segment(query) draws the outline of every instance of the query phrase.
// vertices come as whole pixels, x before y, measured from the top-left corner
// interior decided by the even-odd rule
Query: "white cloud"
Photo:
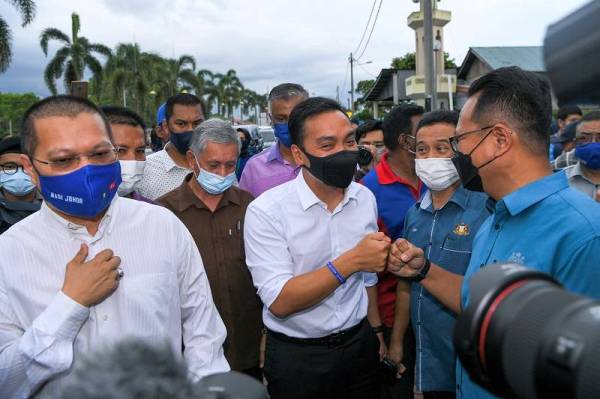
[[[33,24],[21,29],[17,12],[6,2],[0,2],[0,14],[9,21],[14,37],[14,54],[12,67],[0,77],[0,91],[34,91],[42,95],[47,94],[41,77],[47,61],[39,46],[39,34],[46,27],[56,27],[66,32],[70,32],[70,14],[75,11],[80,15],[83,35],[93,41],[113,46],[120,42],[138,41],[145,51],[155,51],[165,56],[194,55],[199,67],[223,72],[235,68],[245,85],[261,93],[283,80],[303,83],[310,91],[320,95],[335,96],[337,86],[343,84],[348,55],[358,43],[372,4],[371,0],[307,0],[303,1],[291,0],[91,0],[85,1],[63,0],[37,0],[38,13]],[[541,45],[547,25],[587,2],[583,0],[527,0],[443,0],[438,7],[452,11],[453,19],[445,29],[446,49],[460,63],[470,46]],[[362,60],[373,62],[355,70],[355,81],[371,78],[368,72],[376,75],[380,68],[388,67],[392,57],[414,50],[414,33],[406,24],[407,15],[419,7],[410,0],[385,0],[370,44]],[[347,77],[346,91],[350,85]]]

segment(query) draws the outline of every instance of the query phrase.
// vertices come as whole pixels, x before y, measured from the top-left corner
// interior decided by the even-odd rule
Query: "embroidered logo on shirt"
[[[453,231],[456,235],[463,236],[467,236],[470,234],[470,230],[468,226],[464,223],[461,223],[457,225]]]
[[[520,252],[513,252],[511,256],[508,259],[509,262],[515,263],[523,265],[525,264],[525,256]]]

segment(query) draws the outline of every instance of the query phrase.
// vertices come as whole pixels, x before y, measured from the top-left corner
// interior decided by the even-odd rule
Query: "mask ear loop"
[[[417,139],[413,136],[403,133],[402,132],[398,138],[398,144],[406,151],[413,155],[416,155],[416,151],[408,147],[404,144],[400,142],[400,138],[404,136],[405,137],[410,137],[416,140]],[[406,140],[407,139],[403,140],[406,141]]]

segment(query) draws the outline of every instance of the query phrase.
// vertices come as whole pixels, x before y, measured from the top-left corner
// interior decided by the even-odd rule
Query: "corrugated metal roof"
[[[535,72],[541,72],[545,71],[545,67],[543,59],[543,46],[522,46],[520,47],[471,47],[470,49],[476,56],[489,65],[492,69],[496,69],[507,66],[517,66],[524,70]]]

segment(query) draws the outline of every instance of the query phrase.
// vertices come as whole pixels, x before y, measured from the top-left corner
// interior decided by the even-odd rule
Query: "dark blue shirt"
[[[490,213],[486,207],[487,195],[466,190],[460,185],[449,201],[440,209],[434,210],[429,190],[424,194],[422,199],[409,210],[405,218],[404,237],[413,244],[423,249],[429,260],[450,272],[463,275],[467,268],[471,256],[472,242],[481,225]],[[415,334],[417,346],[415,379],[418,391],[455,391],[455,365],[456,359],[452,339],[456,315],[435,299],[420,283],[411,283],[411,321]]]
[[[468,283],[472,275],[487,264],[499,262],[514,262],[550,274],[564,285],[568,290],[600,300],[600,264],[597,260],[600,249],[600,204],[579,192],[569,188],[565,173],[561,171],[538,180],[508,195],[495,204],[495,212],[484,223],[474,240],[473,253],[462,285],[462,300],[464,309],[468,303],[469,289]],[[494,398],[494,396],[473,382],[458,361],[457,364],[457,398],[479,399]]]

